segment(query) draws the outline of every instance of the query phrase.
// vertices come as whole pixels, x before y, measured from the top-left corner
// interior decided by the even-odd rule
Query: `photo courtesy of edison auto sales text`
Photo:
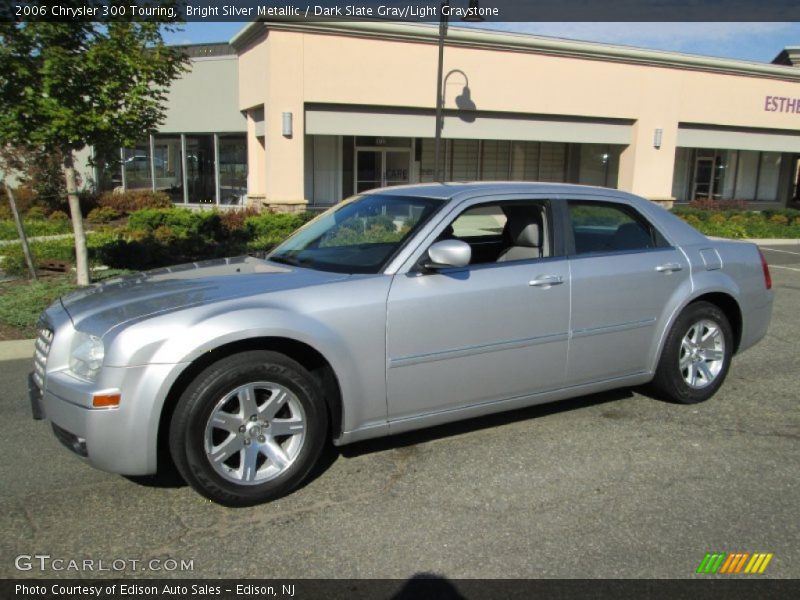
[[[172,596],[176,597],[197,596],[201,597],[212,596],[219,596],[224,593],[238,596],[261,597],[294,597],[296,593],[295,584],[288,584],[278,587],[273,585],[239,584],[225,587],[221,585],[203,584],[184,585],[180,584],[148,585],[120,583],[112,584],[62,584],[40,585],[15,584],[14,588],[16,597],[56,596],[87,597],[102,598],[108,596]]]

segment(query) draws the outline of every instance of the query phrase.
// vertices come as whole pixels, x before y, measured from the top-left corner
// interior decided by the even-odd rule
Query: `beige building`
[[[742,200],[762,208],[784,206],[796,196],[800,150],[800,48],[787,48],[767,64],[472,29],[449,28],[444,61],[444,174],[446,180],[527,180],[572,182],[621,188],[654,200],[684,202],[701,198]],[[375,187],[433,180],[434,118],[438,28],[434,26],[377,22],[312,24],[285,22],[251,22],[227,45],[194,47],[193,70],[172,87],[169,118],[163,130],[123,156],[124,186],[169,189],[177,202],[232,204],[247,202],[282,210],[329,206],[352,194]]]

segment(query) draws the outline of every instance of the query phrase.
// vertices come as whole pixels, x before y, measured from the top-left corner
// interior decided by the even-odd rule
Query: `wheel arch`
[[[724,313],[730,324],[734,335],[734,340],[733,353],[735,354],[738,350],[741,342],[743,329],[743,317],[741,308],[738,302],[731,294],[724,292],[708,292],[691,299],[691,300],[686,306],[703,301],[710,303],[718,307]],[[681,310],[685,309],[684,306]]]
[[[688,298],[673,311],[666,325],[661,332],[658,340],[652,368],[654,373],[660,360],[668,334],[681,313],[691,304],[704,301],[712,304],[720,308],[728,319],[734,334],[733,353],[737,352],[742,339],[743,329],[743,314],[739,303],[735,296],[730,290],[707,289],[698,292]]]
[[[317,380],[322,390],[328,416],[330,436],[335,439],[342,434],[344,411],[341,390],[338,377],[331,364],[322,353],[308,344],[291,338],[283,337],[264,336],[248,338],[223,344],[202,354],[189,363],[181,372],[169,388],[162,406],[159,420],[157,440],[159,471],[165,459],[170,461],[168,436],[171,419],[180,396],[200,372],[210,365],[231,355],[250,350],[268,350],[280,353],[296,361],[309,371]]]

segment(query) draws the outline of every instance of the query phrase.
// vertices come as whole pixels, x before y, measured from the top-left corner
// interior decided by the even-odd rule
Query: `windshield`
[[[349,273],[379,273],[410,236],[424,224],[446,201],[437,199],[378,194],[354,197],[330,209],[309,223],[273,251],[267,258],[272,261],[319,270]]]

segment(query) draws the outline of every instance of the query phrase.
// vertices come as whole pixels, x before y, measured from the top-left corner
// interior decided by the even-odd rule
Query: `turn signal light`
[[[112,394],[108,395],[93,395],[93,406],[96,407],[106,408],[109,407],[115,407],[119,406],[121,398],[120,394]]]

